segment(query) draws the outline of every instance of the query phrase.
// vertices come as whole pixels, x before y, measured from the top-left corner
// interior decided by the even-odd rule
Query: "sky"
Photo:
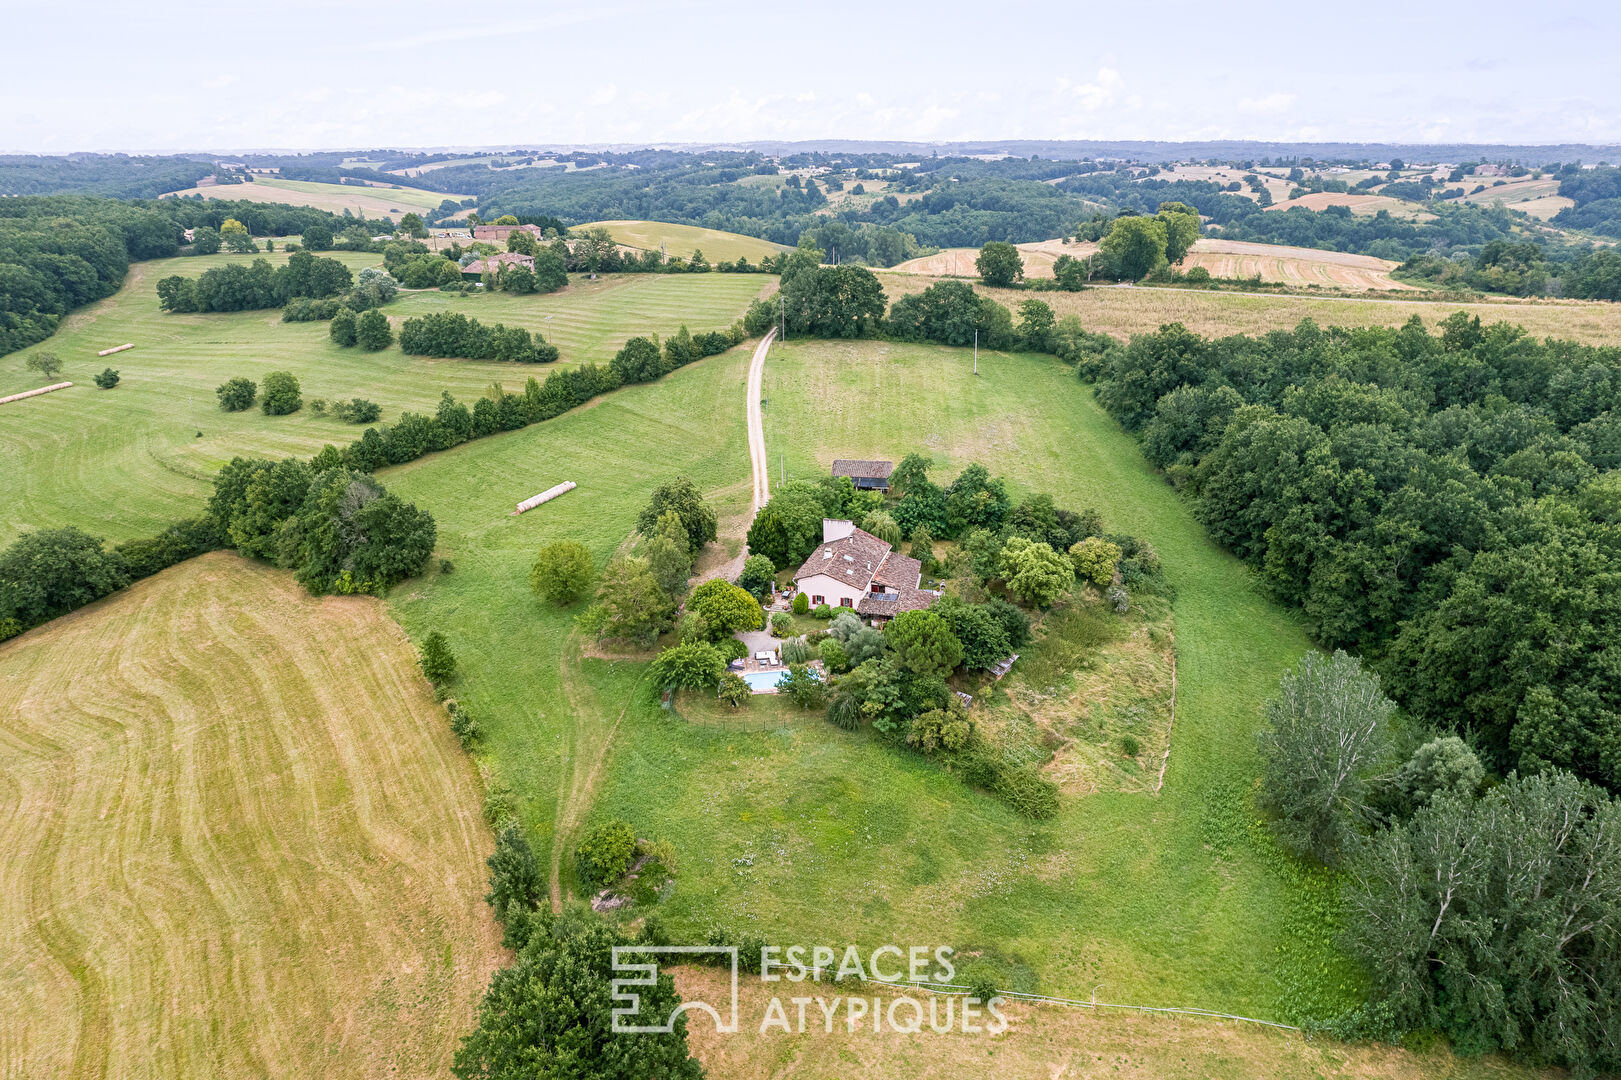
[[[704,143],[835,138],[896,140],[1093,139],[1535,143],[1621,143],[1621,87],[1615,49],[1621,38],[1621,5],[1612,0],[1447,4],[1364,2],[1359,4],[995,2],[621,2],[354,3],[287,0],[255,5],[179,0],[159,4],[62,2],[13,6],[5,22],[12,46],[0,71],[0,152],[175,151],[389,147]]]

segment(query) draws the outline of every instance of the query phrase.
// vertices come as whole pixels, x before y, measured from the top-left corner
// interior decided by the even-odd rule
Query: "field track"
[[[490,839],[480,816],[476,777],[416,668],[412,647],[375,598],[310,598],[284,573],[221,552],[190,561],[0,647],[0,1015],[0,1074],[9,1077],[440,1077],[502,950],[482,898]]]

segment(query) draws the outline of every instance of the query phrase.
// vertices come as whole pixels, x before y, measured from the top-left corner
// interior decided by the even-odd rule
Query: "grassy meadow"
[[[695,250],[701,250],[709,262],[734,261],[744,255],[754,264],[767,256],[790,250],[785,247],[760,238],[688,225],[649,221],[614,220],[593,222],[571,227],[571,233],[576,235],[597,227],[606,228],[618,244],[645,250],[658,250],[662,247],[670,257],[690,257]]]
[[[390,603],[414,638],[440,628],[465,660],[459,694],[485,722],[493,774],[519,796],[535,839],[569,887],[568,848],[582,821],[619,816],[676,847],[680,878],[662,916],[687,936],[718,924],[788,942],[942,942],[981,952],[1011,981],[1057,993],[1085,994],[1101,982],[1110,999],[1286,1016],[1334,1007],[1349,989],[1326,942],[1328,887],[1272,854],[1245,812],[1260,705],[1307,641],[1287,616],[1261,598],[1248,572],[1207,541],[1189,513],[1062,365],[1042,356],[986,356],[976,380],[964,351],[920,346],[806,343],[775,351],[766,368],[768,450],[796,477],[819,474],[833,456],[897,457],[914,448],[935,454],[944,480],[968,460],[981,460],[1024,492],[1047,489],[1064,505],[1096,505],[1111,528],[1143,534],[1158,547],[1179,594],[1175,610],[1181,681],[1169,772],[1162,795],[1102,794],[1067,800],[1058,820],[1034,825],[921,760],[760,699],[737,724],[684,722],[638,683],[644,664],[592,657],[570,633],[570,614],[541,605],[525,588],[526,567],[542,541],[580,538],[601,562],[627,538],[639,506],[655,483],[682,472],[719,497],[723,518],[748,498],[742,395],[745,348],[549,422],[386,471],[389,488],[434,510],[454,572],[406,584]],[[520,519],[506,516],[512,501],[565,478],[580,489]]]
[[[252,257],[222,255],[137,263],[121,292],[70,317],[60,332],[41,347],[59,356],[73,388],[0,407],[0,470],[14,481],[0,486],[0,542],[9,542],[22,528],[74,524],[115,540],[151,534],[173,520],[195,515],[218,468],[236,454],[312,455],[325,443],[344,444],[364,429],[305,410],[273,418],[256,409],[229,414],[219,410],[214,388],[236,375],[260,382],[267,371],[291,370],[299,379],[305,400],[362,397],[379,403],[389,423],[403,410],[432,411],[444,389],[465,401],[478,397],[495,381],[517,390],[530,375],[543,379],[551,366],[408,357],[395,346],[375,354],[331,344],[326,322],[282,324],[278,310],[178,315],[160,311],[154,290],[158,279]],[[673,332],[684,321],[695,331],[729,326],[768,280],[754,275],[624,275],[574,283],[558,293],[530,296],[405,292],[385,309],[396,327],[406,317],[446,309],[541,332],[561,349],[560,363],[607,362],[630,335]],[[25,352],[0,358],[0,397],[43,384],[37,374],[24,368]],[[111,392],[97,389],[90,378],[109,365],[121,371],[122,381]],[[374,255],[338,253],[355,270],[377,262]],[[127,341],[137,348],[102,359],[95,352]]]
[[[472,1023],[489,973],[503,961],[499,932],[482,900],[492,842],[481,816],[478,780],[416,665],[414,652],[379,600],[310,597],[284,572],[220,552],[195,559],[0,645],[0,953],[1,1073],[18,1077],[442,1076],[458,1038]]]

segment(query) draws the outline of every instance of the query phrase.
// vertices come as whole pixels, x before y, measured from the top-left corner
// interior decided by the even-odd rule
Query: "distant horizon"
[[[465,21],[426,0],[402,0],[386,8],[321,0],[287,0],[274,11],[177,0],[158,18],[136,6],[67,0],[62,5],[20,8],[9,22],[14,41],[41,45],[13,50],[0,74],[0,147],[35,154],[194,147],[382,147],[452,142],[458,145],[689,145],[808,140],[809,132],[920,143],[1007,140],[1318,142],[1329,132],[1338,142],[1392,145],[1621,145],[1621,88],[1614,78],[1613,42],[1621,39],[1621,6],[1582,0],[1550,0],[1531,12],[1506,0],[1483,0],[1466,12],[1377,1],[1351,12],[1262,1],[1235,12],[1177,0],[1156,6],[1151,19],[1123,4],[1052,5],[1012,0],[987,9],[957,0],[772,8],[730,0],[613,0],[595,5],[491,0]]]

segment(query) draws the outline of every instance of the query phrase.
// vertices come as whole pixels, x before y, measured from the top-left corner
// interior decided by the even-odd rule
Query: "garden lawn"
[[[135,263],[122,291],[70,317],[59,334],[34,349],[0,358],[0,397],[48,383],[23,365],[30,352],[54,351],[72,388],[0,406],[0,545],[25,528],[74,524],[115,541],[154,533],[175,520],[198,514],[218,468],[235,455],[312,455],[327,443],[342,445],[358,437],[363,428],[312,414],[309,400],[362,397],[379,403],[389,424],[404,410],[432,412],[445,389],[469,403],[496,382],[517,391],[531,375],[543,380],[553,366],[407,357],[396,346],[374,353],[332,345],[325,322],[282,324],[278,310],[176,316],[158,310],[155,282],[173,273],[195,275],[210,267],[253,258],[221,255]],[[525,296],[406,292],[384,309],[394,323],[429,311],[458,310],[487,323],[503,322],[540,331],[562,351],[559,363],[608,362],[626,338],[641,333],[672,333],[685,321],[695,332],[730,326],[770,279],[754,275],[615,276],[591,282],[577,279],[557,294]],[[245,376],[261,384],[267,371],[291,370],[299,379],[307,408],[290,416],[268,417],[257,408],[228,414],[219,409],[214,389],[232,377]],[[111,391],[98,390],[90,380],[108,366],[119,370],[123,380]],[[355,270],[379,263],[376,255],[331,253]],[[128,341],[136,348],[104,359],[95,352]],[[285,254],[262,256],[280,264]]]

